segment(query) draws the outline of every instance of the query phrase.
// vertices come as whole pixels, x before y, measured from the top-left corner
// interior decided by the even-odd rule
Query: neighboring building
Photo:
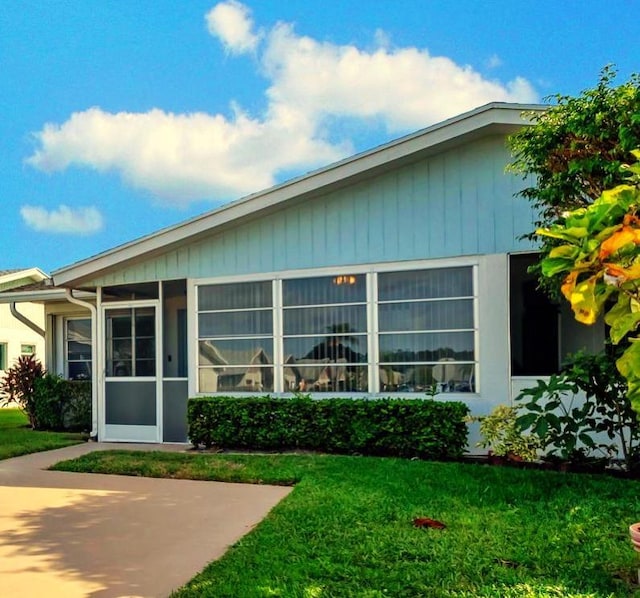
[[[535,216],[529,203],[514,196],[524,183],[504,169],[510,158],[505,137],[527,125],[521,112],[542,107],[496,103],[487,105],[408,136],[230,204],[193,219],[53,272],[54,289],[4,295],[3,301],[43,301],[47,316],[47,356],[52,370],[70,377],[92,377],[94,384],[94,431],[101,440],[186,441],[186,403],[189,395],[310,392],[316,396],[384,396],[423,397],[434,386],[439,398],[465,401],[476,414],[488,413],[498,403],[510,403],[517,390],[537,376],[556,371],[563,355],[583,347],[601,347],[603,329],[577,326],[570,314],[538,294],[527,268],[535,259],[532,246],[520,237],[533,229]]]
[[[41,361],[45,361],[45,353],[44,330],[45,326],[43,305],[31,303],[21,303],[19,308],[6,304],[0,304],[0,376],[4,375],[5,371],[12,366],[20,355],[28,355],[35,354]],[[48,278],[45,273],[36,268],[24,269],[0,270],[0,293],[17,288],[26,288],[31,289],[38,288]]]

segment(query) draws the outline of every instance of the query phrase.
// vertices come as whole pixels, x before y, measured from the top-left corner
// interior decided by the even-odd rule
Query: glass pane
[[[459,361],[472,361],[474,357],[474,332],[455,332],[453,333],[401,334],[383,334],[379,336],[380,358],[380,363],[393,362],[431,362],[446,358],[450,358]]]
[[[263,365],[272,363],[273,339],[235,339],[231,340],[199,341],[199,365]]]
[[[366,301],[366,275],[338,275],[326,277],[288,280],[283,280],[283,306],[334,304],[339,303],[353,303]]]
[[[67,346],[67,360],[76,360],[89,359],[91,358],[92,350],[91,344],[80,342],[74,341],[70,341]]]
[[[243,309],[267,307],[272,307],[272,284],[269,280],[262,282],[240,283],[201,286],[198,289],[198,307],[199,311],[210,310]]]
[[[91,379],[91,362],[87,361],[73,361],[68,363],[68,378],[72,380],[87,380]]]
[[[112,355],[114,361],[117,361],[119,359],[130,359],[132,355],[132,348],[131,339],[130,338],[126,339],[116,339],[112,341],[113,354]]]
[[[136,368],[135,375],[139,377],[144,376],[155,376],[155,359],[136,359]]]
[[[381,365],[379,369],[380,385],[380,392],[396,391],[401,392],[423,393],[427,392],[435,385],[438,393],[455,392],[475,392],[475,364],[451,364],[446,362],[433,365]]]
[[[384,273],[378,274],[378,296],[381,301],[454,297],[462,297],[473,296],[472,267],[460,267],[458,268],[438,269]]]
[[[285,363],[290,362],[322,363],[327,362],[361,363],[367,361],[366,336],[362,335],[347,338],[341,337],[322,337],[284,338],[284,353]]]
[[[208,337],[267,335],[272,334],[273,326],[273,314],[271,309],[267,310],[238,312],[214,313],[203,313],[199,314],[199,338]]]
[[[132,319],[130,310],[125,310],[126,313],[114,314],[109,314],[107,317],[107,321],[112,325],[107,327],[107,333],[110,338],[127,338],[132,336]]]
[[[298,363],[293,364],[285,364],[284,371],[284,387],[286,391],[297,392],[368,392],[367,367],[341,364],[325,364],[321,366]]]
[[[67,320],[67,340],[72,341],[79,341],[89,343],[91,342],[91,319],[80,319],[78,320]]]
[[[387,331],[439,330],[473,328],[473,299],[468,299],[458,300],[406,303],[395,303],[379,305],[379,331]]]
[[[137,337],[155,337],[155,318],[153,308],[149,308],[148,310],[135,309],[135,333]]]
[[[246,367],[205,367],[199,369],[199,392],[203,393],[210,392],[273,392],[273,367],[264,367],[248,366]]]
[[[353,306],[340,306],[287,309],[283,310],[283,326],[285,335],[306,334],[349,334],[359,332],[366,332],[367,320],[366,305],[355,305]]]
[[[155,339],[151,338],[144,338],[142,339],[138,338],[135,345],[136,347],[136,359],[151,358],[155,358]]]
[[[102,302],[124,301],[152,299],[158,299],[159,295],[158,286],[157,282],[143,283],[131,284],[108,287],[104,287],[102,293]]]
[[[108,359],[106,363],[107,376],[124,377],[133,375],[132,364],[131,359],[122,359],[114,360]]]

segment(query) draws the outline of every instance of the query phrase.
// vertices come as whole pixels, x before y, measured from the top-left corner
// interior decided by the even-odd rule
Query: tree
[[[538,229],[537,234],[557,242],[541,262],[541,273],[548,277],[561,276],[561,292],[570,303],[577,320],[586,324],[593,324],[601,313],[605,313],[605,321],[609,327],[609,336],[613,345],[621,345],[624,350],[616,362],[617,368],[628,383],[627,395],[636,413],[640,414],[640,337],[636,336],[640,325],[640,161],[620,170],[627,182],[602,193],[591,205],[574,209],[566,213],[560,222]],[[631,152],[636,160],[640,159],[640,149]]]
[[[524,188],[518,195],[528,200],[538,209],[539,217],[535,227],[542,228],[563,222],[565,212],[590,205],[606,190],[623,183],[625,175],[620,166],[628,161],[630,152],[640,146],[640,76],[634,73],[628,81],[616,87],[612,84],[618,73],[612,65],[601,70],[599,81],[595,88],[586,90],[576,97],[557,94],[549,97],[556,102],[546,110],[528,114],[533,124],[510,137],[509,142],[514,158],[508,170],[522,175],[531,185]],[[539,276],[541,286],[556,298],[562,282],[560,278]],[[541,249],[542,257],[546,257],[559,242],[555,237],[545,237]],[[533,240],[537,236],[533,231],[527,237]]]

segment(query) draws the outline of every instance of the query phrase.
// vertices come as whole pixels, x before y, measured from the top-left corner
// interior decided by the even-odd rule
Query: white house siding
[[[502,135],[482,139],[327,194],[316,197],[222,231],[209,238],[92,280],[85,284],[104,286],[136,282],[185,278],[203,278],[321,267],[487,254],[500,254],[530,247],[517,237],[533,228],[534,214],[525,200],[512,197],[523,184],[520,179],[503,171],[510,158]]]
[[[11,314],[9,305],[0,305],[0,343],[7,343],[7,367],[11,367],[21,354],[22,345],[36,345],[36,357],[44,363],[45,359],[45,343],[44,338],[19,321]],[[33,303],[21,303],[16,306],[18,311],[41,328],[45,328],[44,306]],[[0,375],[4,374],[4,370],[0,369]]]

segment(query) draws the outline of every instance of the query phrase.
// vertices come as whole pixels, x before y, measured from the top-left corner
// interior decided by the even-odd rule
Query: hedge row
[[[30,408],[35,429],[42,430],[86,432],[91,431],[91,382],[66,380],[57,375],[45,374],[43,378],[38,378],[34,381],[34,385]]]
[[[335,453],[444,459],[461,457],[467,444],[467,424],[463,421],[469,410],[465,404],[458,402],[442,402],[429,399],[346,399],[334,398],[313,400],[308,397],[274,398],[266,396],[242,398],[232,397],[206,397],[189,399],[188,408],[189,437],[194,446],[257,450],[282,450],[299,449]]]

